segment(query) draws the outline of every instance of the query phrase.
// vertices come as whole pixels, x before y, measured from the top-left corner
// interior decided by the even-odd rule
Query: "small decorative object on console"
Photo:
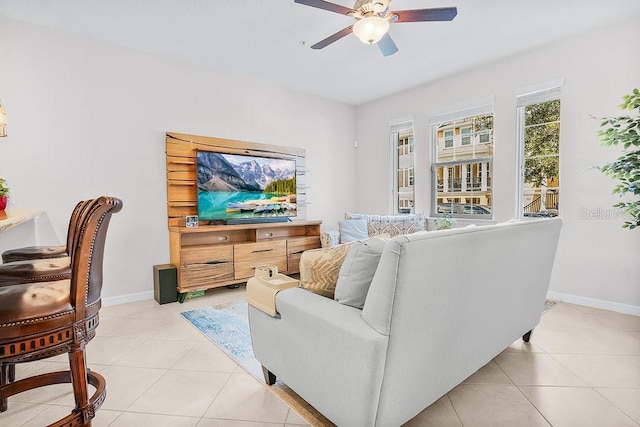
[[[186,216],[186,227],[190,228],[194,228],[198,226],[198,217],[197,215],[194,215],[190,216]]]

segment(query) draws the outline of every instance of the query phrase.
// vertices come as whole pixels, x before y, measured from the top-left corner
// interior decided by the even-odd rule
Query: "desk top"
[[[9,210],[5,211],[0,211],[0,233],[6,230],[33,219],[43,214],[45,212],[41,210]]]

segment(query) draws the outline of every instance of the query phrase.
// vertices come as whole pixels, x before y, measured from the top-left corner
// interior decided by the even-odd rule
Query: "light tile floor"
[[[528,345],[519,340],[449,393],[409,422],[406,426],[458,427],[462,426],[513,427],[542,426],[567,427],[640,426],[640,317],[559,302],[544,316]],[[107,399],[94,420],[93,426],[169,426],[228,427],[291,426],[306,425],[305,421],[263,385],[248,374],[185,320],[179,312],[244,298],[244,286],[234,290],[224,288],[207,292],[205,296],[179,303],[159,305],[153,300],[103,307],[97,335],[87,348],[89,366],[107,378]],[[61,418],[71,410],[73,399],[69,385],[56,385],[26,392],[9,399],[9,411],[0,414],[0,426],[42,426]],[[52,370],[67,369],[65,355],[47,360],[17,366],[19,377]]]

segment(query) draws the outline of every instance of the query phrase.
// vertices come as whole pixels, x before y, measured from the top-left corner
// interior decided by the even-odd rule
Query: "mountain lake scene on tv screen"
[[[297,211],[295,160],[241,155],[234,155],[211,152],[197,151],[198,214],[201,220],[211,220],[245,218],[261,218],[277,216],[295,216]]]

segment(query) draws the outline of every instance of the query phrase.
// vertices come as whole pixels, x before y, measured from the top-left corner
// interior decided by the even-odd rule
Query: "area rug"
[[[255,358],[252,348],[248,318],[248,304],[243,300],[213,306],[189,311],[181,313],[186,319],[260,382],[264,384],[264,380],[260,363]],[[268,388],[297,412],[312,426],[335,426],[332,423],[282,382],[278,381],[274,385]],[[546,300],[543,312],[544,314],[558,302],[550,300]]]
[[[242,300],[184,312],[181,315],[194,326],[260,382],[264,384],[264,380],[261,365],[255,358],[252,348],[248,318],[248,306],[246,301]],[[277,381],[274,385],[267,388],[291,407],[311,425],[320,427],[335,426],[314,408],[281,381]]]

